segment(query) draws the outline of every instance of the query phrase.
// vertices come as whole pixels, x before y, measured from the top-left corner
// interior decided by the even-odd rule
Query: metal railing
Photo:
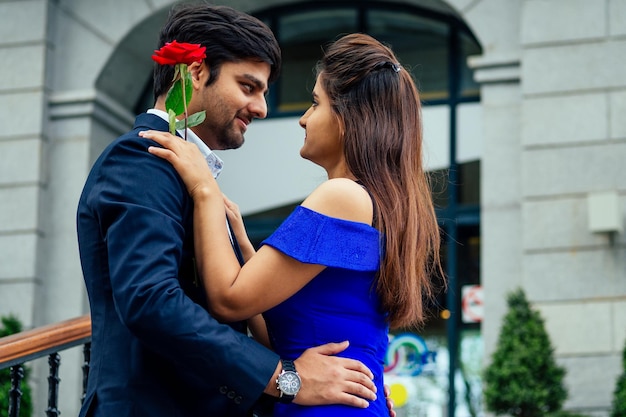
[[[83,368],[83,398],[84,398],[89,370],[91,335],[91,322],[89,314],[80,317],[48,325],[0,338],[0,369],[10,368],[11,387],[9,393],[9,417],[18,417],[19,413],[22,394],[20,387],[24,376],[24,363],[47,356],[50,369],[48,380],[48,406],[46,413],[48,417],[58,417],[60,413],[58,406],[58,390],[60,381],[58,374],[60,363],[60,357],[59,352],[80,345],[84,345],[83,352],[84,357]]]

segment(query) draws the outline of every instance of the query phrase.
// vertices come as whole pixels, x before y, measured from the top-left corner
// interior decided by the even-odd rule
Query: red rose
[[[152,55],[152,59],[161,65],[168,65],[185,64],[189,65],[195,62],[200,62],[206,57],[205,50],[207,48],[199,44],[179,43],[175,40],[165,44],[162,48],[155,50],[155,54]]]

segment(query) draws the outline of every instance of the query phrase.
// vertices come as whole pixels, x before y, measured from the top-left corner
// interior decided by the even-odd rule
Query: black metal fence
[[[83,344],[83,392],[81,400],[84,399],[89,371],[91,339],[91,324],[89,315],[45,326],[2,338],[0,338],[0,369],[10,368],[11,387],[9,393],[9,400],[8,417],[19,417],[22,396],[21,385],[25,375],[24,365],[33,360],[48,356],[49,371],[48,382],[48,406],[45,413],[49,417],[58,417],[60,413],[58,406],[58,396],[60,380],[59,376],[59,368],[61,364],[60,352]]]

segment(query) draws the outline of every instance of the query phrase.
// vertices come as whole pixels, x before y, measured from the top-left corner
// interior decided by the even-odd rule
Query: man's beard
[[[220,149],[226,150],[231,149],[238,149],[244,144],[245,140],[244,133],[241,132],[237,120],[239,118],[246,120],[251,120],[253,119],[249,116],[242,117],[242,113],[237,113],[227,125],[221,127],[218,131],[217,139],[220,145]]]
[[[236,149],[240,148],[243,144],[245,140],[244,136],[241,132],[235,131],[235,123],[233,120],[230,125],[222,127],[217,133],[217,140],[219,144],[219,148],[223,150]]]

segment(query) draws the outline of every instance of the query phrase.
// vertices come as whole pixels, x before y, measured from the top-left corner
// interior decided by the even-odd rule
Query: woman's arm
[[[302,263],[268,246],[264,246],[241,268],[236,258],[227,235],[225,214],[222,200],[217,198],[209,188],[198,188],[193,196],[195,205],[194,214],[194,238],[198,271],[203,280],[212,312],[218,317],[224,320],[241,320],[267,310],[290,297],[323,270],[325,266]]]
[[[232,231],[237,239],[239,245],[245,262],[247,262],[256,252],[248,237],[240,210],[238,205],[224,195],[224,200],[227,216],[231,226]],[[270,349],[272,348],[265,320],[261,314],[257,314],[247,320],[248,329],[255,340]]]
[[[216,317],[225,321],[235,321],[247,319],[280,303],[296,292],[325,268],[320,265],[303,264],[270,247],[264,247],[241,268],[233,250],[228,236],[225,205],[222,194],[197,146],[164,132],[154,131],[140,132],[141,136],[152,139],[166,148],[150,147],[149,152],[169,161],[181,176],[190,194],[194,200],[194,240],[198,272],[205,286],[210,310]],[[250,251],[246,249],[248,256]]]
[[[224,200],[227,216],[231,226],[232,231],[237,239],[239,245],[245,262],[247,262],[256,252],[248,237],[240,210],[238,205],[224,195]],[[255,340],[270,349],[272,348],[265,320],[261,314],[257,314],[247,320],[248,329]]]
[[[171,162],[183,179],[194,201],[194,233],[197,267],[205,285],[210,308],[213,314],[222,320],[231,321],[246,319],[277,305],[297,292],[322,271],[326,266],[300,262],[269,246],[264,246],[240,268],[228,238],[223,196],[216,182],[210,174],[206,162],[195,145],[181,140],[164,132],[148,132],[143,135],[168,148],[149,148],[150,152]],[[346,179],[338,179],[325,182],[301,204],[324,215],[371,224],[372,210],[369,194],[353,181]]]
[[[249,239],[245,227],[238,205],[233,202],[224,195],[224,202],[227,216],[231,225],[232,230],[239,244],[245,263],[254,255],[256,251]]]
[[[266,323],[264,319],[261,314],[258,314],[247,320],[248,327],[254,339],[268,348],[272,350],[271,344],[268,333]]]

